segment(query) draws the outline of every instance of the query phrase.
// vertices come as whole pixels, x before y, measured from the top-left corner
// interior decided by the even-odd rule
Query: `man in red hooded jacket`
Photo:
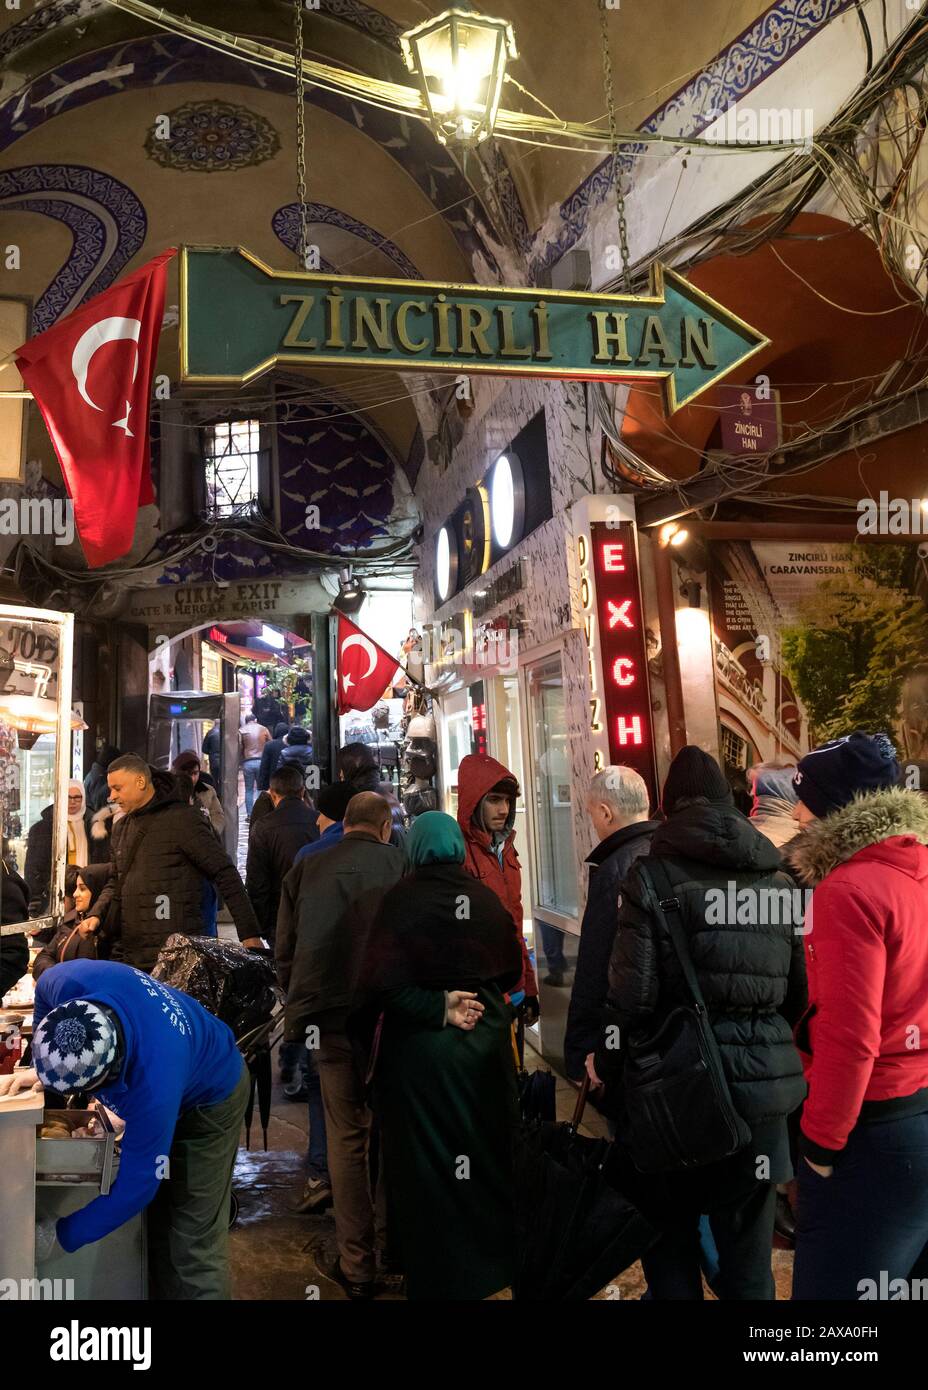
[[[511,915],[522,950],[524,974],[514,995],[524,992],[527,1022],[532,1023],[538,1018],[538,986],[522,933],[523,914],[521,890],[521,869],[514,843],[514,823],[516,800],[520,794],[517,779],[500,762],[485,754],[473,754],[463,757],[458,770],[458,807],[457,818],[466,842],[465,870],[489,887],[500,899]]]

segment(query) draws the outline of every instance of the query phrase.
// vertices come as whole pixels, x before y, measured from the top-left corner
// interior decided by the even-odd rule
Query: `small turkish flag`
[[[67,491],[73,502],[76,528],[89,566],[95,568],[121,557],[131,549],[138,508],[154,501],[150,472],[149,427],[150,396],[163,315],[167,263],[177,252],[172,247],[16,350],[16,365],[40,409],[59,460]]]
[[[351,710],[364,711],[371,709],[382,697],[399,666],[397,659],[389,654],[340,613],[338,627],[338,658],[337,663],[338,713],[344,714]]]

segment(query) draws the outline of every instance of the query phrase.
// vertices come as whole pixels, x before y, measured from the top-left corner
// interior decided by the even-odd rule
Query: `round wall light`
[[[490,510],[493,538],[499,549],[506,550],[519,541],[523,532],[525,506],[524,481],[521,466],[513,454],[503,454],[497,460],[492,471],[490,481]]]
[[[435,583],[437,595],[441,602],[445,601],[456,591],[458,570],[458,547],[456,535],[450,523],[445,523],[437,534],[435,544]]]

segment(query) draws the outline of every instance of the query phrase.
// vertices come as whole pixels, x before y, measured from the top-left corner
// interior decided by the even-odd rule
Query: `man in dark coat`
[[[98,927],[114,901],[118,902],[119,921],[117,927],[123,961],[142,970],[151,970],[167,937],[176,932],[197,936],[203,932],[203,877],[213,882],[229,909],[243,945],[262,946],[258,924],[240,876],[199,810],[181,800],[173,776],[152,767],[131,753],[114,761],[107,774],[112,797],[126,814],[112,849],[116,869],[99,896],[90,922]]]
[[[348,1021],[362,1002],[359,983],[369,940],[385,893],[401,879],[405,864],[404,855],[389,843],[392,822],[387,802],[372,792],[353,796],[344,815],[342,842],[295,865],[284,881],[277,924],[276,955],[280,981],[287,993],[286,1038],[306,1041],[318,1063],[326,1121],[329,1172],[335,1207],[337,1255],[332,1263],[317,1260],[321,1273],[338,1283],[353,1300],[372,1298],[376,1271],[374,1203],[370,1189],[368,1154],[371,1117],[364,1086],[365,1053],[353,1040]]]
[[[246,890],[251,900],[263,936],[273,945],[282,883],[291,868],[298,850],[319,838],[317,826],[318,813],[303,800],[303,776],[299,766],[290,764],[278,767],[271,779],[269,793],[275,808],[257,823],[249,841],[246,869]]]
[[[587,1056],[595,1050],[601,1037],[602,1013],[608,991],[608,969],[618,927],[619,887],[635,859],[648,852],[651,839],[660,822],[648,819],[650,799],[644,779],[630,767],[610,765],[593,776],[586,807],[599,842],[586,861],[589,866],[587,902],[582,921],[579,946],[564,1043],[567,1075],[577,1082],[584,1077]]]
[[[284,721],[275,725],[273,738],[263,746],[261,761],[256,780],[256,784],[259,791],[268,791],[270,787],[270,780],[280,761],[280,757],[285,745],[285,738],[289,731],[290,725]]]
[[[96,757],[84,780],[87,811],[92,814],[105,806],[109,799],[109,789],[107,781],[107,771],[110,765],[119,755],[119,750],[111,745],[104,745]]]
[[[28,908],[29,890],[23,878],[8,866],[5,857],[0,857],[0,923],[4,926],[17,924],[28,920]],[[0,999],[18,981],[28,968],[29,958],[29,949],[26,936],[21,933],[0,936]]]
[[[336,772],[339,781],[346,782],[356,794],[362,792],[373,792],[383,797],[390,806],[393,826],[389,843],[400,849],[404,848],[406,834],[404,809],[395,795],[391,784],[382,780],[381,769],[370,747],[362,742],[354,742],[339,749],[336,756]]]
[[[220,723],[217,719],[203,738],[202,751],[208,762],[209,772],[218,795],[222,790],[222,744]]]
[[[673,909],[682,928],[718,1045],[734,1108],[750,1130],[750,1143],[729,1157],[697,1168],[643,1176],[629,1170],[618,1175],[632,1201],[662,1229],[662,1237],[642,1260],[652,1297],[660,1299],[702,1299],[699,1253],[699,1215],[707,1214],[719,1255],[718,1293],[722,1299],[774,1299],[770,1258],[777,1183],[791,1177],[786,1119],[803,1101],[807,1089],[791,1029],[805,1007],[807,989],[802,944],[801,900],[796,906],[793,880],[779,870],[779,851],[734,807],[732,794],[717,762],[696,746],[687,746],[674,758],[663,789],[662,808],[668,819],[654,831],[649,856],[637,859],[624,882],[618,929],[610,965],[608,1011],[594,1062],[587,1064],[593,1080],[604,1080],[618,1101],[619,1133],[622,1129],[622,1050],[610,1045],[615,1024],[621,1037],[652,1037],[674,1008],[692,1003],[659,903],[667,891],[658,875],[665,872],[680,907]]]

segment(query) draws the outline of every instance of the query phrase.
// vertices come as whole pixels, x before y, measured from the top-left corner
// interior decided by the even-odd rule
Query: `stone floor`
[[[315,1216],[296,1215],[290,1207],[302,1185],[302,1164],[307,1143],[308,1115],[306,1103],[288,1101],[275,1079],[267,1152],[263,1148],[263,1140],[256,1116],[251,1135],[251,1148],[240,1150],[233,1181],[240,1205],[238,1221],[230,1234],[234,1298],[238,1300],[336,1300],[344,1297],[340,1289],[318,1273],[313,1256],[314,1248],[333,1242],[334,1225],[330,1212]],[[615,1279],[608,1295],[604,1290],[597,1298],[639,1299],[646,1288],[640,1264],[635,1264]],[[778,1299],[789,1298],[792,1272],[792,1253],[775,1249],[773,1263]],[[572,1116],[576,1093],[567,1081],[558,1076],[556,1086],[558,1118],[566,1120]],[[595,1135],[605,1134],[604,1121],[589,1109],[580,1133]],[[526,1061],[530,1065],[544,1065],[529,1048]],[[398,1298],[396,1291],[380,1294],[383,1299]]]

